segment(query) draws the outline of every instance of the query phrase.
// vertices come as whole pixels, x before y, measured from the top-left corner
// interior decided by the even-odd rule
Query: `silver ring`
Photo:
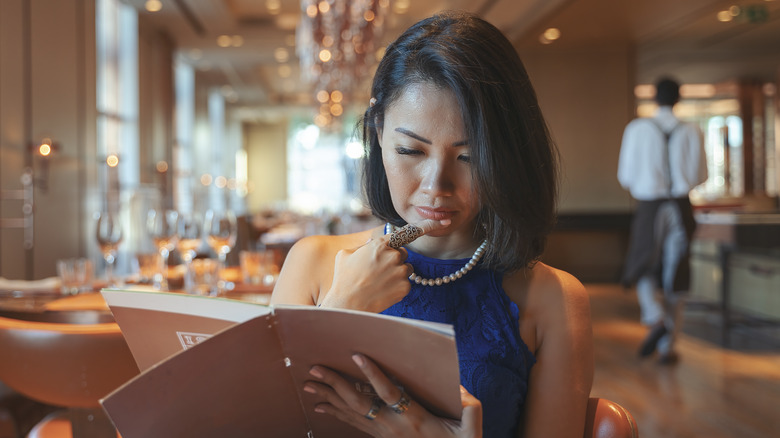
[[[402,414],[408,410],[410,402],[411,401],[406,392],[402,390],[401,395],[399,401],[389,406],[394,412],[398,414]]]
[[[374,420],[377,416],[381,408],[380,400],[378,397],[374,397],[372,401],[372,404],[368,412],[363,416],[369,420]]]
[[[417,226],[410,224],[406,225],[390,233],[390,238],[388,244],[389,248],[397,249],[411,243],[419,237],[423,235],[423,229]]]

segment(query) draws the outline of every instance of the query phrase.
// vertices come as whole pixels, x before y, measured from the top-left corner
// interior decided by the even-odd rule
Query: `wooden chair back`
[[[585,433],[583,438],[638,438],[638,428],[636,423],[629,411],[617,403],[603,398],[591,397],[588,402]]]

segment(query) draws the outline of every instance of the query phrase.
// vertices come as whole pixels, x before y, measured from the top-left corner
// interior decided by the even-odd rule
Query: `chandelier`
[[[345,102],[360,83],[372,74],[372,70],[383,54],[379,42],[389,7],[389,0],[302,0],[302,19],[297,29],[296,53],[300,63],[302,80],[314,87],[316,99],[320,106],[320,110],[314,121],[320,127],[331,126],[343,114]]]

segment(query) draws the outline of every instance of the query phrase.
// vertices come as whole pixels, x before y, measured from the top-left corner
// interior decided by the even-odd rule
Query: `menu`
[[[100,401],[123,438],[188,437],[271,437],[275,438],[362,437],[366,434],[326,414],[315,413],[313,409],[321,399],[302,390],[310,368],[316,364],[335,369],[359,388],[366,388],[365,378],[350,357],[357,352],[369,356],[418,403],[437,415],[457,419],[461,416],[458,361],[452,326],[358,311],[325,309],[309,306],[268,306],[226,299],[170,293],[112,289],[103,289],[103,294],[142,373]]]

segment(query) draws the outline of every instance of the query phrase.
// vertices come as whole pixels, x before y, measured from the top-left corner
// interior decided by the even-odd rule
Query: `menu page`
[[[160,294],[148,299],[149,305],[144,309],[145,296],[116,298],[117,291],[104,294],[130,344],[139,342],[146,335],[145,344],[161,343],[164,347],[130,347],[135,355],[137,350],[145,358],[138,364],[151,362],[153,356],[169,354],[103,400],[102,404],[124,438],[186,436],[348,437],[365,437],[364,433],[327,415],[314,413],[313,408],[320,399],[301,390],[311,367],[317,363],[337,370],[348,379],[358,382],[365,379],[350,358],[358,351],[370,357],[416,401],[439,415],[460,419],[461,411],[457,355],[451,326],[436,324],[364,312],[323,309],[310,306],[268,306],[176,294]],[[204,335],[186,347],[167,338],[181,339],[183,331]],[[197,309],[210,301],[215,310]],[[219,324],[228,325],[220,331]]]

